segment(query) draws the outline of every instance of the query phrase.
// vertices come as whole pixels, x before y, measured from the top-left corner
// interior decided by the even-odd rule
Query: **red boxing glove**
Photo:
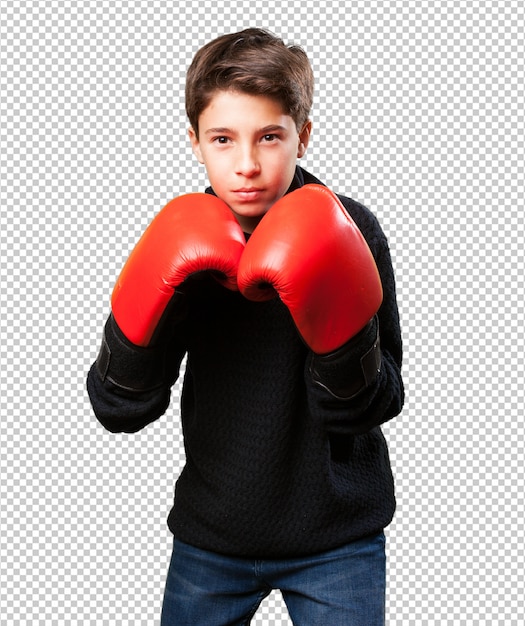
[[[219,281],[232,291],[237,289],[236,277],[238,264],[245,244],[245,237],[237,221],[228,207],[222,200],[209,194],[195,193],[172,199],[155,217],[144,233],[129,257],[115,285],[112,296],[112,312],[119,328],[132,343],[144,347],[148,345],[161,318],[177,287],[192,274],[204,271],[216,273]]]
[[[373,256],[363,236],[335,194],[321,185],[311,184],[290,193],[279,200],[262,219],[249,239],[239,265],[238,276],[239,289],[249,299],[258,301],[267,300],[277,293],[288,308],[303,339],[315,354],[326,354],[339,348],[366,326],[380,307],[382,300],[382,286]]]

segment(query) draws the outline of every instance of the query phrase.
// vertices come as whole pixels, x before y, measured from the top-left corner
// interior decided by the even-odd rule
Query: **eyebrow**
[[[234,130],[226,127],[216,127],[205,130],[205,135],[214,134],[234,134],[235,132]],[[263,134],[278,131],[284,131],[288,130],[283,126],[279,125],[269,125],[257,130],[256,133],[260,133]]]
[[[229,129],[225,127],[218,127],[216,128],[211,128],[206,130],[204,134],[227,134],[233,132]]]

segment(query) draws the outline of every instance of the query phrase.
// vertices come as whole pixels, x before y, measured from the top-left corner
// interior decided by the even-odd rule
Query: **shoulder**
[[[378,244],[386,243],[386,237],[380,224],[374,213],[364,205],[350,198],[340,194],[336,194],[339,199],[362,233],[369,243],[375,242]]]
[[[337,193],[336,194],[346,210],[352,218],[372,249],[374,250],[387,245],[386,237],[378,220],[372,211],[362,204],[347,196]],[[300,180],[303,185],[310,184],[319,184],[324,185],[324,183],[302,168],[298,168],[298,173]]]

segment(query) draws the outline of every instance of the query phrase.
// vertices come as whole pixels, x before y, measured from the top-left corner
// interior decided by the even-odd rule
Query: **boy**
[[[403,403],[400,326],[388,242],[373,214],[349,198],[335,195],[296,163],[307,149],[311,131],[312,71],[305,53],[262,30],[250,29],[211,41],[196,54],[187,74],[186,103],[193,152],[206,169],[211,185],[204,194],[192,194],[172,200],[151,223],[128,260],[116,284],[100,353],[88,376],[88,389],[96,417],[113,432],[135,432],[165,413],[183,356],[188,355],[181,404],[186,464],[178,480],[168,523],[175,538],[162,613],[162,626],[248,624],[263,599],[273,589],[280,589],[294,625],[383,624],[385,607],[385,563],[384,528],[393,518],[395,499],[387,446],[379,426],[399,413]]]

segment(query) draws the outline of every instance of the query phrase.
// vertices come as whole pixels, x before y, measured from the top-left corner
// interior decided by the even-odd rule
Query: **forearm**
[[[87,390],[95,416],[104,427],[111,432],[125,432],[130,433],[138,431],[164,414],[169,404],[170,398],[170,388],[158,388],[152,391],[144,392],[126,392],[109,381],[101,379],[95,362],[88,373],[87,382]]]
[[[309,371],[310,378],[307,384],[309,399],[312,410],[319,418],[328,433],[356,435],[364,433],[396,416],[402,409],[404,398],[404,390],[400,367],[388,352],[381,350],[378,370],[374,378],[364,384],[359,376],[359,390],[355,394],[356,384],[353,377],[360,367],[359,359],[349,353],[341,355],[339,362],[330,364],[338,370],[337,375],[338,381],[336,386],[334,373],[318,368],[312,377],[312,370]],[[347,386],[342,385],[346,379]],[[349,389],[352,393],[348,394]]]
[[[404,403],[404,387],[401,373],[402,357],[402,342],[394,274],[387,242],[385,238],[380,238],[379,244],[374,247],[374,253],[383,284],[384,300],[376,316],[362,331],[332,355],[322,356],[314,355],[310,362],[308,379],[309,399],[328,431],[352,434],[364,433],[398,415]]]
[[[174,338],[153,347],[144,348],[133,344],[124,337],[111,314],[105,326],[100,351],[88,374],[87,389],[94,412],[97,418],[105,428],[113,432],[136,432],[162,415],[169,404],[171,386],[178,376],[180,364],[185,351],[178,346]]]

